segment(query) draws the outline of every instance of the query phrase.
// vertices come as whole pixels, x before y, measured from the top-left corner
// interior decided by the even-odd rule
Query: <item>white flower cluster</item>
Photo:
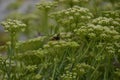
[[[104,26],[120,26],[119,22],[118,22],[111,18],[101,17],[99,17],[95,19],[91,22],[94,24],[96,24]]]
[[[86,19],[91,19],[93,17],[92,13],[90,13],[89,9],[77,6],[72,7],[74,8],[68,8],[70,9],[60,11],[58,12],[53,13],[54,16],[57,17],[58,17],[58,19],[68,18],[65,20],[74,19],[75,21],[76,17],[78,19],[83,19],[81,20]]]
[[[77,28],[79,24],[85,24],[90,21],[93,16],[91,12],[90,13],[89,9],[77,6],[75,6],[66,10],[59,11],[51,14],[51,17],[55,19],[57,23],[61,25],[64,29],[71,31],[72,31],[76,28]]]
[[[25,29],[25,27],[26,25],[20,21],[16,20],[6,19],[8,20],[1,23],[5,29],[6,32],[14,33],[14,34],[19,31],[24,31]]]
[[[120,18],[112,19],[114,18],[101,17],[97,17],[99,18],[93,19],[92,23],[96,25],[99,25],[111,27],[115,27],[115,31],[116,29],[119,33],[120,31],[120,22],[119,24]]]
[[[81,39],[86,39],[87,36],[89,39],[103,40],[107,41],[111,40],[115,39],[114,40],[119,38],[116,38],[116,36],[119,37],[119,32],[118,32],[113,28],[115,27],[110,28],[106,26],[97,25],[91,24],[86,25],[88,26],[81,26],[81,28],[75,30],[75,33],[81,37]]]
[[[42,2],[38,4],[37,5],[38,9],[47,10],[49,10],[57,6],[57,2],[45,1]]]
[[[44,48],[51,48],[49,47],[56,48],[62,48],[67,47],[65,48],[70,47],[78,47],[80,45],[76,42],[72,41],[66,42],[68,41],[59,40],[61,41],[49,41],[45,46],[44,44]]]
[[[102,16],[109,18],[114,18],[112,19],[120,18],[120,11],[104,11],[102,14]]]

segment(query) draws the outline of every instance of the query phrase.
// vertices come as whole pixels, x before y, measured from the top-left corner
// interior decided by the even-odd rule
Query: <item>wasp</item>
[[[55,41],[60,40],[60,33],[57,34],[51,38],[50,39],[51,41]]]

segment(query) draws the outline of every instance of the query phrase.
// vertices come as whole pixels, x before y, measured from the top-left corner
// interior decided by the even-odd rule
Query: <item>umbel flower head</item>
[[[45,1],[43,0],[41,3],[37,4],[38,9],[47,10],[49,10],[55,7],[56,7],[57,2]]]
[[[51,15],[52,18],[62,19],[63,22],[66,18],[66,20],[74,21],[79,20],[81,23],[81,21],[90,20],[93,16],[91,12],[90,13],[89,9],[77,6],[74,6],[74,7],[64,10],[53,13]]]
[[[103,17],[99,17],[95,19],[93,19],[92,23],[96,25],[109,26],[110,28],[110,26],[114,27],[116,31],[120,32],[120,24],[119,23],[120,19],[118,18],[115,19],[111,18]],[[114,16],[116,15],[113,16],[117,17],[115,16],[120,16],[118,15]],[[112,15],[111,14],[111,16],[112,16]]]
[[[7,19],[7,20],[2,22],[1,24],[4,28],[6,32],[15,33],[19,31],[24,31],[25,29],[26,24],[25,26],[25,24],[18,20]]]
[[[87,26],[82,26],[78,29],[76,29],[74,30],[77,35],[80,35],[78,36],[82,38],[80,39],[84,39],[85,38],[86,40],[86,36],[87,37],[92,40],[93,39],[99,40],[103,40],[108,42],[109,41],[114,41],[118,39],[119,37],[119,32],[118,32],[113,28],[115,27],[112,28],[107,26],[97,25],[91,24],[87,24]]]
[[[118,22],[112,18],[103,17],[99,17],[95,19],[93,19],[92,23],[96,25],[99,24],[97,25],[108,26],[116,26],[114,27],[119,26],[120,26],[119,22]]]
[[[120,11],[118,10],[114,10],[116,11],[104,11],[102,12],[102,16],[105,17],[109,18],[118,19],[120,16]]]
[[[63,27],[65,31],[69,31],[69,32],[79,27],[78,25],[83,25],[87,23],[93,18],[93,14],[91,13],[89,9],[77,6],[74,6],[74,7],[60,11],[56,12],[51,14],[50,17],[56,20],[57,24],[58,24]]]

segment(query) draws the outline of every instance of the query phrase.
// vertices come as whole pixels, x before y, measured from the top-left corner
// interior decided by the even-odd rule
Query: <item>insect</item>
[[[60,33],[57,34],[51,38],[49,39],[53,41],[56,40],[60,40]]]

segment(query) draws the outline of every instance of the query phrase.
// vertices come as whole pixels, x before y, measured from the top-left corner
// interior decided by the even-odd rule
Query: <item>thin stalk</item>
[[[93,79],[97,77],[95,75],[101,64],[99,63],[94,71],[91,75],[89,79],[90,80],[95,80],[97,79]]]
[[[5,76],[5,75],[7,72],[7,76],[8,75],[6,63],[6,59],[4,62],[3,60],[3,65],[5,66],[3,66],[5,70],[6,73],[5,73],[4,74],[2,80],[4,80]]]
[[[64,53],[61,58],[60,60],[61,64],[59,66],[59,70],[61,70],[61,69],[64,64],[64,63],[67,53]]]
[[[51,80],[54,80],[55,75],[57,66],[57,63],[55,62],[53,71],[52,78]]]
[[[12,33],[10,34],[11,40],[10,39],[11,44],[10,42],[10,47],[8,47],[8,56],[9,62],[8,75],[8,79],[6,80],[11,80],[11,76],[12,72],[11,71],[12,67],[11,63],[13,55],[14,57],[15,51],[15,37],[14,33]]]
[[[83,50],[83,55],[82,53],[79,57],[78,55],[78,61],[77,59],[78,63],[81,59],[82,61],[82,57],[83,59],[84,57],[89,50],[91,46],[92,48],[92,44],[94,44],[94,41],[91,40],[86,49],[85,50],[84,52]]]
[[[45,10],[43,16],[44,14],[43,25],[43,33],[46,34],[50,33],[46,30],[48,30],[48,10]],[[48,32],[49,33],[47,33],[47,32]]]
[[[106,54],[106,63],[107,63],[105,67],[104,79],[102,80],[109,80],[109,77],[108,79],[109,76],[110,67],[109,69],[110,66],[110,56],[107,56]]]

